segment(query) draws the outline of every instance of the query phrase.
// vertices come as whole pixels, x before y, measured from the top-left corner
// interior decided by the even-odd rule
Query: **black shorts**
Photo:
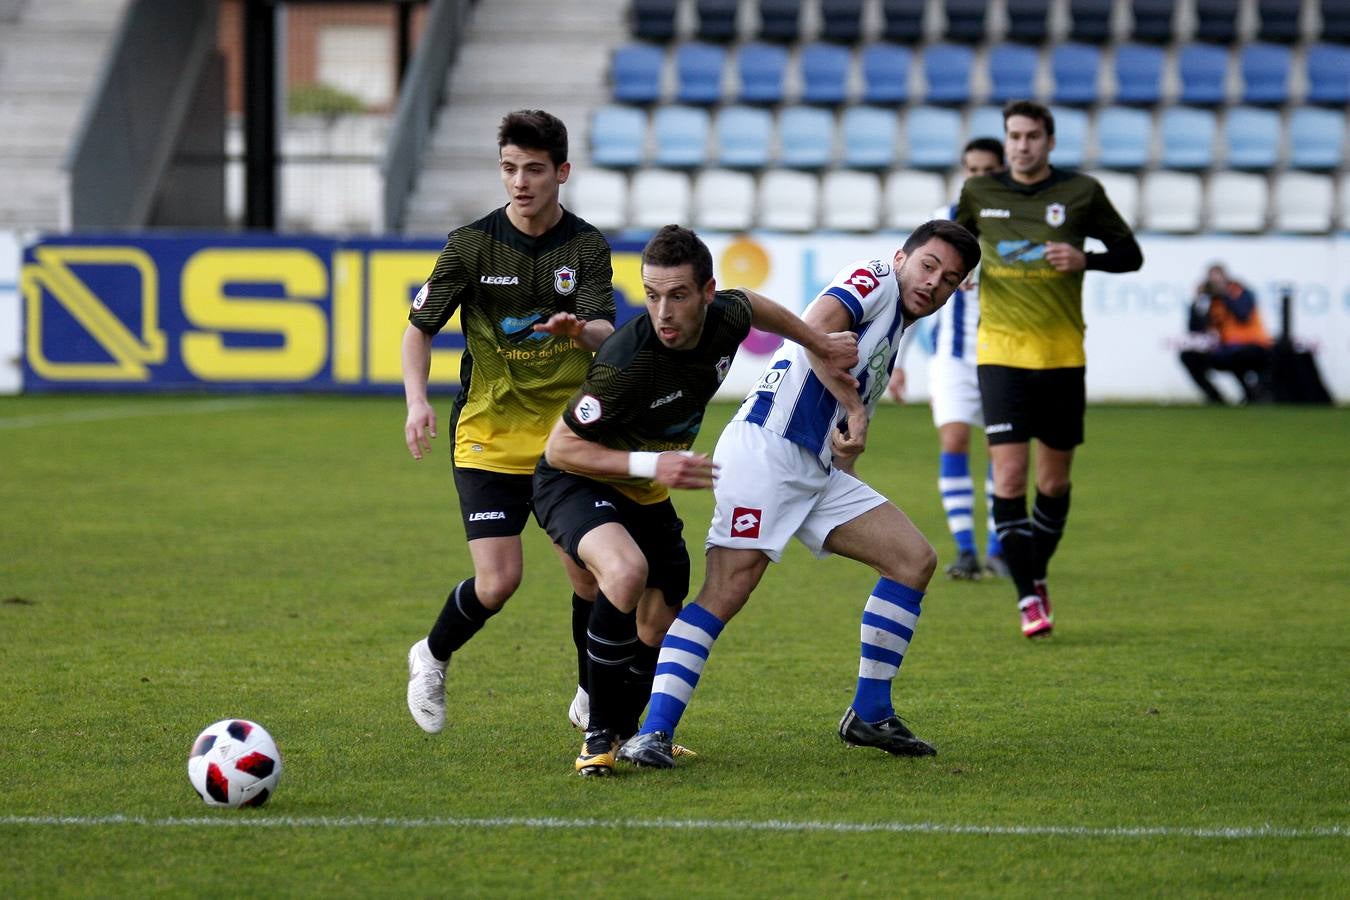
[[[1084,442],[1085,385],[1085,367],[1046,369],[1042,370],[982,364],[977,367],[986,435],[989,444],[1024,443],[1034,438],[1051,448],[1065,452]]]
[[[453,472],[467,539],[518,536],[524,529],[532,509],[533,479],[531,475],[519,475],[455,466]]]
[[[556,544],[564,549],[579,566],[586,567],[577,554],[578,545],[586,534],[605,523],[616,522],[624,526],[645,556],[648,564],[647,588],[660,589],[668,606],[679,607],[689,592],[690,560],[682,534],[683,525],[669,499],[653,504],[639,504],[603,482],[553,469],[542,462],[534,475],[534,507],[537,520]]]

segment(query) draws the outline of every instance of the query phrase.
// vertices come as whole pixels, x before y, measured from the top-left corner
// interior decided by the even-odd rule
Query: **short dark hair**
[[[964,147],[961,155],[963,159],[965,154],[974,151],[993,153],[1002,165],[1005,159],[1004,147],[1001,141],[992,137],[979,137],[971,140]]]
[[[556,117],[542,110],[534,109],[524,109],[509,113],[502,119],[498,132],[498,143],[499,151],[508,145],[514,145],[526,150],[542,150],[547,152],[555,167],[568,161],[568,134],[565,124]]]
[[[917,228],[909,235],[902,248],[906,257],[932,239],[937,238],[943,240],[957,250],[961,257],[967,273],[975,268],[980,262],[981,252],[978,241],[970,231],[953,221],[939,219],[926,222]]]
[[[1024,116],[1043,123],[1048,136],[1054,136],[1055,132],[1054,118],[1049,108],[1042,104],[1029,100],[1018,100],[1007,103],[1003,108],[1002,113],[1006,132],[1006,124],[1009,118],[1016,116]]]
[[[662,227],[649,241],[642,252],[641,264],[672,268],[687,264],[692,266],[695,283],[701,289],[713,276],[713,265],[711,253],[705,243],[692,230],[673,224]]]

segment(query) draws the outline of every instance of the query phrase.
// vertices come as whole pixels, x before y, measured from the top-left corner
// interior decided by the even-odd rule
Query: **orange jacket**
[[[1221,345],[1251,345],[1270,347],[1273,343],[1263,324],[1253,295],[1246,287],[1235,281],[1230,281],[1227,286],[1228,296],[1211,296],[1208,316],[1210,325],[1217,333]]]

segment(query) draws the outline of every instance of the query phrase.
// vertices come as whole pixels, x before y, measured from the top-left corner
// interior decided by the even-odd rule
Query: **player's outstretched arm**
[[[750,301],[752,309],[752,324],[758,329],[779,335],[800,345],[827,365],[836,369],[848,379],[853,379],[849,371],[858,361],[857,336],[846,329],[849,323],[845,317],[837,329],[823,330],[814,327],[775,301],[753,290],[739,288]]]
[[[581,437],[560,419],[550,433],[545,450],[545,458],[552,467],[583,476],[615,478],[648,478],[672,488],[689,489],[707,489],[712,487],[716,468],[708,456],[685,451],[633,452],[613,449]]]
[[[575,345],[590,351],[595,351],[614,330],[613,324],[605,319],[583,320],[569,312],[559,312],[554,314],[545,322],[533,325],[533,331],[571,338]]]
[[[420,460],[430,449],[429,441],[437,436],[437,422],[436,415],[428,400],[427,392],[430,364],[432,336],[425,333],[413,325],[408,325],[403,337],[401,354],[403,378],[408,411],[405,423],[405,443],[414,459]]]

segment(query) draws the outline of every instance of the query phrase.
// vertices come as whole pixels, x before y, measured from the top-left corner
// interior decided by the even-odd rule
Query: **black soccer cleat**
[[[674,759],[676,752],[671,736],[664,732],[658,731],[650,733],[636,735],[624,742],[618,753],[617,758],[638,766],[665,769],[673,768],[675,764]]]
[[[893,715],[876,723],[865,723],[850,706],[841,721],[838,729],[841,739],[850,746],[875,747],[896,756],[934,756],[937,752],[935,748],[915,736],[904,724],[898,716]]]
[[[994,578],[1007,578],[1011,577],[1011,571],[1005,559],[1000,555],[992,555],[987,558],[984,573],[985,577]]]
[[[982,569],[977,554],[973,551],[962,551],[954,562],[946,567],[945,574],[954,579],[961,580],[979,580],[982,575]]]

